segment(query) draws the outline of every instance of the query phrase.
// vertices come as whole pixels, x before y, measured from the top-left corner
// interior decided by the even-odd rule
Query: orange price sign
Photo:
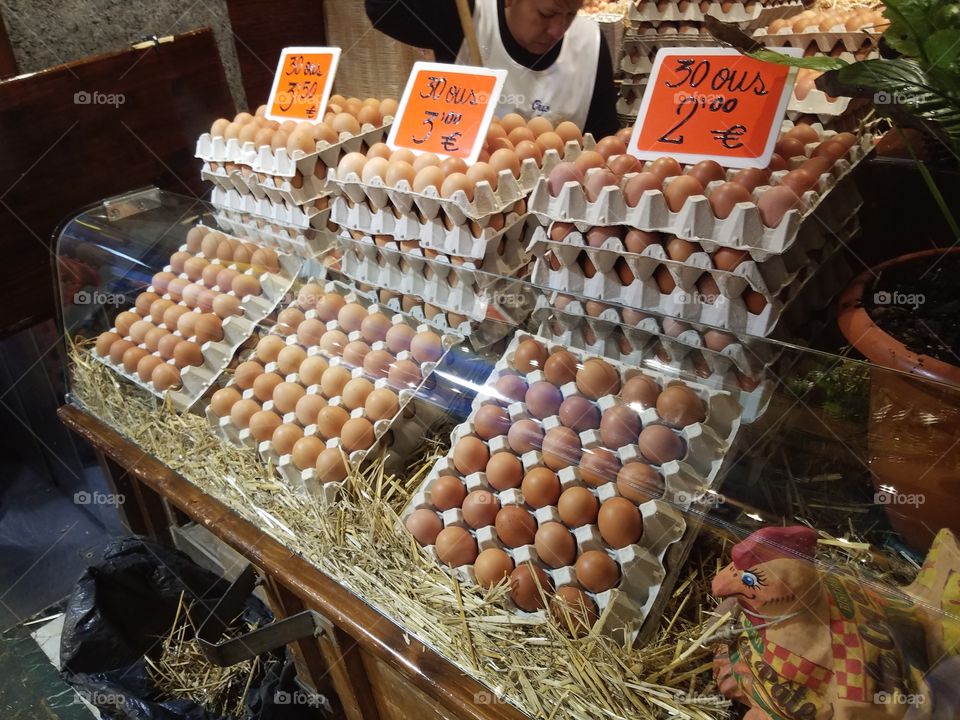
[[[431,153],[462,158],[468,165],[477,161],[507,75],[507,71],[468,66],[421,62],[416,62],[410,75],[387,141],[388,146],[394,149],[405,148],[418,153]]]
[[[289,47],[282,50],[268,101],[266,118],[280,122],[290,120],[297,121],[318,122],[322,121],[331,91],[341,50],[334,47]]]
[[[638,115],[629,147],[630,153],[644,160],[670,156],[682,163],[694,163],[708,158],[732,168],[766,167],[770,161],[796,77],[796,69],[750,58],[733,49],[713,48],[669,48],[657,53]],[[800,55],[802,51],[790,48],[777,48],[781,52]]]

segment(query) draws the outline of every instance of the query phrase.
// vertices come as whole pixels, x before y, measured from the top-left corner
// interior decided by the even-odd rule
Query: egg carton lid
[[[764,226],[755,203],[739,203],[725,220],[716,218],[706,195],[691,196],[677,213],[667,207],[664,191],[650,190],[645,192],[635,207],[626,205],[621,186],[604,187],[595,201],[588,201],[583,185],[575,181],[566,183],[557,197],[551,196],[547,180],[541,178],[530,197],[529,208],[545,225],[554,220],[595,226],[626,225],[647,231],[665,232],[695,241],[708,240],[722,246],[750,250],[754,259],[765,259],[759,253],[782,254],[797,238],[802,222],[816,211],[826,198],[836,194],[831,192],[872,149],[872,135],[867,134],[848,153],[849,160],[840,159],[830,173],[820,177],[820,193],[811,191],[805,194],[803,208],[788,210],[776,229]],[[837,133],[819,129],[823,142]],[[801,158],[794,158],[795,165],[799,165]]]

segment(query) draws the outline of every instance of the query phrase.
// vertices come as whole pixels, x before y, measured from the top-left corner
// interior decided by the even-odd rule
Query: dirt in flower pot
[[[947,363],[956,364],[960,361],[960,325],[956,322],[960,311],[960,293],[957,288],[960,281],[960,255],[952,255],[917,258],[882,270],[871,291],[865,294],[864,304],[872,320],[883,330],[900,341],[909,349],[919,355],[927,355]]]

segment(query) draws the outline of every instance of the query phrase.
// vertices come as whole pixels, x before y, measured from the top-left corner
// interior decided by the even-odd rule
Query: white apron
[[[595,85],[600,45],[600,31],[598,25],[587,17],[577,15],[563,39],[559,56],[549,68],[537,71],[531,70],[513,60],[502,43],[499,24],[497,0],[476,0],[473,19],[481,55],[486,68],[507,69],[508,75],[495,113],[499,118],[513,111],[528,119],[538,115],[545,116],[555,124],[563,120],[569,120],[582,128],[586,121]],[[466,39],[457,56],[457,64],[472,65]]]

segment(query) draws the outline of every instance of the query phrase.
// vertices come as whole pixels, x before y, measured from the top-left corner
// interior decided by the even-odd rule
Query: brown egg
[[[577,358],[571,353],[565,350],[557,350],[550,354],[544,363],[543,368],[544,374],[547,380],[558,387],[571,382],[575,382],[578,365]]]
[[[580,637],[589,633],[599,617],[596,603],[584,592],[574,586],[564,586],[557,589],[556,593],[551,599],[550,609],[555,621],[563,628],[575,637]]]
[[[527,472],[523,477],[521,489],[525,502],[533,508],[540,508],[556,504],[560,496],[561,488],[559,480],[554,472],[544,467],[536,467]]]
[[[322,335],[318,344],[321,350],[329,356],[333,357],[340,356],[349,342],[346,333],[339,330],[329,330]]]
[[[351,367],[362,367],[364,356],[372,350],[367,343],[358,340],[350,342],[344,347],[342,356],[345,363]]]
[[[627,153],[627,148],[624,142],[615,136],[609,136],[601,139],[597,144],[596,152],[603,156],[605,161],[616,155],[621,155]]]
[[[606,447],[615,450],[625,446],[635,444],[640,433],[641,423],[638,415],[632,408],[626,405],[617,405],[610,408],[603,413],[600,424],[600,432],[601,440]]]
[[[545,603],[544,597],[549,595],[553,585],[546,573],[538,567],[524,564],[515,569],[510,576],[511,598],[520,609],[531,612],[545,608]]]
[[[326,405],[319,410],[317,414],[316,423],[317,432],[325,441],[340,436],[344,426],[350,419],[349,413],[342,407],[334,405]]]
[[[172,331],[177,328],[178,322],[181,316],[190,312],[190,310],[180,305],[172,305],[164,312],[163,323],[166,327],[168,331]]]
[[[774,152],[784,158],[791,158],[801,156],[805,156],[805,148],[804,143],[793,137],[785,136],[776,143]]]
[[[535,450],[539,450],[542,445],[544,434],[542,429],[539,423],[533,420],[527,419],[522,419],[512,425],[508,433],[508,442],[510,446],[516,453],[521,454]]]
[[[710,203],[715,216],[720,219],[725,219],[729,217],[738,203],[748,203],[752,201],[751,193],[743,186],[734,182],[726,182],[712,190],[709,197]]]
[[[410,350],[411,354],[416,361],[420,363],[425,363],[436,362],[443,356],[443,348],[440,336],[431,331],[427,330],[416,334],[410,341]]]
[[[185,340],[181,337],[171,334],[161,338],[158,347],[158,352],[161,358],[165,360],[172,360],[177,346]]]
[[[639,412],[650,407],[654,407],[661,391],[660,386],[651,378],[641,375],[635,375],[625,383],[620,394],[623,401]]]
[[[136,322],[142,319],[135,312],[125,311],[117,315],[114,325],[120,336],[127,336],[132,325]]]
[[[737,338],[732,334],[714,330],[708,330],[703,336],[705,346],[709,349],[719,352],[728,346],[737,342]]]
[[[606,168],[606,160],[602,154],[592,150],[585,150],[577,157],[573,164],[580,171],[581,175],[585,175],[592,168]]]
[[[551,470],[559,470],[572,465],[576,466],[579,462],[581,453],[581,446],[578,434],[570,428],[562,426],[549,429],[544,436],[542,446],[542,455],[543,461]]]
[[[566,183],[573,182],[582,184],[584,179],[583,174],[577,166],[572,163],[558,163],[550,173],[548,180],[548,184],[550,195],[554,197],[559,196]]]
[[[471,564],[475,561],[478,553],[475,539],[463,528],[452,526],[439,531],[435,541],[435,545],[438,558],[445,564],[451,567],[458,567]]]
[[[645,192],[652,190],[659,191],[662,189],[663,180],[659,176],[649,172],[642,172],[627,180],[623,187],[623,192],[624,200],[629,207],[637,207]]]
[[[475,414],[473,421],[474,428],[478,436],[484,440],[489,440],[499,436],[506,434],[510,427],[510,420],[505,410],[495,405],[488,404],[480,407]]]
[[[136,372],[141,381],[146,382],[150,382],[152,378],[152,374],[158,365],[163,364],[163,360],[157,356],[151,355],[144,355],[137,364]]]
[[[556,415],[563,400],[560,390],[554,384],[544,381],[531,384],[525,395],[525,402],[527,409],[534,417],[542,419]]]
[[[749,255],[746,251],[729,248],[719,248],[711,257],[714,265],[717,269],[725,271],[732,271],[743,262],[749,260]]]
[[[598,487],[606,483],[615,481],[620,470],[621,464],[615,453],[609,449],[597,447],[584,451],[580,464],[580,475],[584,482],[594,487]]]
[[[522,141],[516,145],[515,152],[516,156],[521,162],[528,159],[533,160],[539,166],[542,162],[543,154],[543,150],[536,142],[526,141]]]
[[[620,390],[620,380],[618,371],[608,363],[598,358],[590,358],[584,362],[583,366],[577,371],[576,382],[578,390],[590,399],[597,399],[606,395],[615,394]]]
[[[295,443],[303,437],[303,432],[301,428],[293,424],[280,424],[274,431],[271,437],[271,444],[274,451],[279,455],[286,455],[291,453]]]
[[[577,395],[571,395],[563,400],[557,413],[562,424],[578,433],[599,428],[600,424],[600,411],[596,406],[584,397]]]
[[[510,403],[523,401],[528,387],[526,382],[519,376],[511,374],[504,374],[495,382],[492,396],[505,405]]]
[[[518,127],[508,132],[507,139],[515,145],[522,141],[534,141],[536,138],[533,132],[526,127]]]
[[[389,352],[382,350],[373,350],[365,355],[363,359],[363,368],[364,374],[371,378],[376,379],[388,377],[392,366],[396,361],[395,357]],[[419,368],[416,373],[409,373],[416,385],[419,378]]]
[[[579,583],[592,592],[601,592],[611,589],[618,583],[620,574],[618,565],[606,552],[591,550],[580,555],[574,567],[576,576]]]
[[[451,198],[459,192],[463,192],[469,202],[473,202],[474,190],[474,183],[463,173],[455,172],[446,177],[442,184],[440,191],[442,197],[447,198]]]
[[[536,532],[534,543],[537,555],[542,562],[553,568],[558,568],[572,565],[576,556],[576,541],[568,529],[558,522],[546,522]]]
[[[453,460],[456,468],[464,476],[484,470],[489,459],[489,450],[486,444],[478,438],[471,436],[467,436],[458,441],[453,450]]]
[[[262,409],[259,403],[253,400],[245,399],[241,399],[234,403],[230,410],[230,418],[233,425],[240,429],[248,427],[251,418]]]
[[[189,366],[202,366],[204,360],[200,344],[188,341],[184,341],[177,344],[174,350],[173,358],[175,365],[179,368],[183,368]]]
[[[690,176],[681,176],[673,179],[665,188],[664,193],[665,199],[669,208],[673,212],[679,212],[690,197],[702,195],[704,191],[703,185],[694,177]]]
[[[786,137],[795,138],[805,145],[819,141],[820,137],[819,133],[808,124],[799,124],[783,135]]]
[[[687,170],[686,174],[697,179],[704,188],[711,182],[725,180],[726,174],[723,168],[717,162],[710,160],[704,160],[694,165]]]
[[[536,520],[528,511],[519,506],[509,505],[500,509],[495,518],[495,526],[498,538],[508,547],[515,548],[532,544],[537,530]]]
[[[501,491],[520,486],[523,476],[523,467],[519,459],[513,454],[509,452],[499,452],[492,455],[485,468],[487,479],[491,486]]]
[[[617,175],[606,169],[597,169],[588,172],[584,181],[587,199],[591,202],[596,202],[603,192],[606,187],[615,187],[619,185],[620,179]]]
[[[346,305],[345,299],[340,295],[336,293],[327,293],[316,302],[316,313],[318,318],[323,322],[327,322],[337,319],[339,311]]]
[[[629,173],[639,172],[642,168],[642,164],[638,159],[631,155],[627,154],[623,154],[610,158],[607,162],[607,167],[617,175],[621,177]]]
[[[427,188],[432,187],[439,194],[443,185],[445,177],[443,171],[437,166],[428,165],[419,170],[414,178],[413,185],[414,192],[421,193],[425,192]]]
[[[656,408],[659,415],[664,422],[673,427],[681,428],[696,422],[704,422],[706,415],[706,409],[704,403],[694,391],[684,385],[674,384],[663,390],[657,401]]]
[[[393,418],[399,411],[399,400],[396,394],[392,390],[385,388],[380,388],[373,391],[368,397],[364,406],[366,416],[373,421]]]
[[[353,378],[344,387],[341,396],[345,406],[350,410],[352,410],[363,407],[369,394],[374,390],[373,384],[368,380],[364,378]]]
[[[565,142],[576,142],[582,145],[583,138],[580,129],[573,123],[569,121],[563,121],[556,126],[555,131]]]
[[[264,373],[264,368],[260,363],[253,361],[247,361],[238,365],[234,372],[234,380],[239,388],[243,390],[252,388],[255,380],[259,376]]]
[[[569,488],[562,493],[557,504],[557,508],[561,519],[568,527],[573,528],[591,524],[596,521],[598,506],[596,497],[586,488],[574,486]]]
[[[788,173],[780,179],[779,185],[790,188],[795,193],[800,196],[814,188],[820,177],[810,170],[801,167]]]
[[[622,497],[612,497],[601,504],[597,521],[601,536],[612,548],[621,549],[638,542],[643,533],[643,524],[641,515],[635,504]]]
[[[343,425],[340,432],[341,440],[341,444],[344,450],[349,453],[362,450],[367,450],[374,444],[375,438],[375,432],[372,424],[368,419],[361,417],[348,419]],[[323,411],[317,415],[319,420]]]
[[[768,189],[761,194],[757,204],[763,223],[768,227],[778,227],[785,214],[793,209],[800,209],[802,205],[802,200],[791,188],[783,186],[776,186]]]
[[[514,150],[507,148],[501,148],[492,153],[488,161],[489,166],[498,174],[504,171],[509,171],[515,177],[519,177],[521,168],[520,159]]]
[[[315,465],[316,477],[323,483],[330,483],[341,482],[347,478],[348,470],[344,456],[340,448],[333,447],[325,449],[318,454]]]
[[[142,318],[147,317],[151,306],[156,300],[161,299],[158,294],[151,292],[143,292],[136,297],[135,304],[136,313]]]
[[[401,323],[392,326],[388,329],[385,335],[385,340],[388,350],[393,353],[398,353],[404,351],[409,350],[412,339],[416,335],[416,331],[408,325]]]
[[[443,528],[442,522],[436,513],[431,510],[424,508],[416,510],[407,517],[405,521],[405,527],[421,546],[434,545],[438,535]]]
[[[294,410],[298,422],[305,427],[317,422],[319,411],[328,405],[325,398],[319,395],[313,394],[304,394],[296,403]]]
[[[734,175],[731,182],[743,186],[748,192],[752,193],[757,187],[768,184],[770,179],[770,171],[766,169],[749,168],[741,170]]]
[[[499,500],[493,494],[486,490],[479,489],[471,492],[463,497],[460,504],[464,520],[469,525],[474,528],[486,527],[494,524],[497,515],[501,508]]]
[[[218,294],[213,298],[212,309],[215,314],[222,319],[233,316],[241,316],[243,312],[239,298],[225,294]]]
[[[646,171],[660,178],[661,182],[667,178],[681,175],[682,169],[680,165],[674,158],[666,157],[659,158],[648,165]]]
[[[172,365],[164,363],[156,365],[151,375],[151,381],[157,390],[162,392],[168,389],[174,389],[180,387],[181,383],[180,371]]]
[[[403,160],[395,160],[391,158],[384,178],[386,187],[397,187],[402,183],[406,183],[411,188],[416,178],[416,173],[411,164]]]
[[[308,357],[301,362],[297,370],[300,382],[306,387],[321,383],[323,375],[329,366],[325,358],[316,355]]]
[[[664,481],[657,471],[648,464],[641,462],[629,462],[623,466],[617,476],[617,488],[620,494],[629,500],[638,504],[662,497],[664,490]]]
[[[518,345],[515,352],[513,363],[514,367],[521,372],[528,373],[544,367],[547,359],[547,352],[545,347],[540,343],[534,340],[528,338],[521,341]]]
[[[275,388],[283,382],[283,378],[275,373],[265,373],[256,377],[253,383],[253,389],[255,397],[261,402],[265,402],[272,399]]]
[[[275,362],[279,353],[286,345],[281,338],[273,335],[268,335],[261,338],[256,346],[255,353],[257,360],[265,364]]]
[[[478,583],[481,587],[490,588],[501,582],[504,578],[508,578],[514,569],[514,563],[507,553],[497,548],[489,548],[479,553],[474,563],[474,573]]]
[[[746,289],[741,297],[749,312],[755,315],[759,315],[767,307],[768,303],[765,297],[760,293],[752,289]]]
[[[297,383],[289,382],[282,382],[275,385],[272,395],[273,402],[277,410],[282,414],[294,412],[297,405],[301,398],[305,397],[305,391],[304,387]]]
[[[138,320],[130,326],[128,335],[134,343],[143,343],[148,332],[156,327],[148,320]]]
[[[126,371],[131,374],[136,372],[138,365],[142,358],[149,356],[149,353],[145,350],[136,346],[132,345],[125,350],[121,358],[121,363]]]
[[[641,431],[638,443],[641,453],[646,460],[655,465],[661,465],[666,462],[682,458],[684,454],[684,443],[680,436],[665,426],[659,425],[649,425]]]
[[[287,345],[277,354],[277,365],[280,372],[284,375],[292,374],[297,372],[300,366],[307,358],[306,351],[296,345]]]
[[[258,442],[270,439],[275,431],[281,424],[281,418],[274,412],[261,410],[253,414],[250,419],[248,424],[251,434]]]
[[[314,319],[304,319],[296,325],[296,336],[300,344],[308,347],[318,345],[323,335],[327,332],[325,324],[318,320]]]

